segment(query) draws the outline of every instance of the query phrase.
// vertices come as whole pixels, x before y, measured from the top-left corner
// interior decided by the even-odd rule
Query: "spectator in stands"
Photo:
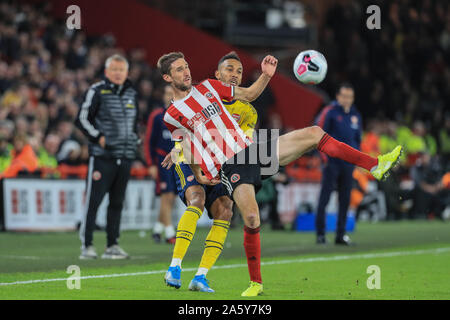
[[[414,180],[415,185],[414,194],[414,205],[411,214],[412,218],[428,216],[430,217],[435,216],[440,217],[444,207],[443,201],[445,197],[446,190],[442,183],[442,179],[444,172],[439,157],[431,157],[429,153],[424,152],[420,154],[420,156],[417,160],[415,165],[412,169],[411,174]]]
[[[0,176],[2,178],[10,178],[15,177],[21,172],[27,172],[31,173],[35,171],[38,167],[38,160],[31,146],[28,142],[28,137],[24,134],[18,133],[13,137],[13,142],[12,159],[10,164]]]
[[[399,141],[397,135],[398,137],[397,130],[398,126],[396,122],[392,121],[384,120],[381,125],[382,127],[381,131],[382,131],[379,141],[380,147],[380,151],[382,154],[388,150],[392,150],[388,148],[390,148],[393,146],[404,143],[404,141]]]
[[[8,143],[8,140],[6,136],[0,133],[0,174],[2,173],[10,166],[12,158],[11,153],[12,149],[13,149],[12,145]]]
[[[38,155],[38,159],[39,167],[43,168],[57,169],[58,163],[56,156],[61,140],[59,136],[52,133],[47,135],[45,139],[44,144],[39,150]]]
[[[376,222],[386,217],[386,212],[385,199],[383,193],[375,190],[369,190],[369,177],[365,171],[359,168],[355,168],[353,175],[354,182],[351,194],[350,207],[355,213],[355,219],[359,220],[363,212],[367,212],[368,218],[371,222]]]
[[[81,159],[81,146],[79,142],[73,137],[73,133],[74,127],[73,123],[67,120],[59,122],[57,133],[61,140],[57,154],[58,163],[62,163],[74,166],[84,163],[83,159]]]
[[[363,136],[361,143],[361,151],[370,155],[376,157],[381,154],[380,149],[380,136],[381,130],[379,122],[377,119],[373,119],[368,122],[366,131]]]
[[[11,141],[13,136],[14,130],[14,123],[10,120],[0,120],[0,135],[2,135],[7,141]]]
[[[439,148],[441,155],[442,153],[444,163],[447,163],[446,171],[450,171],[450,114],[448,114],[445,119],[444,126],[440,129],[439,134]]]

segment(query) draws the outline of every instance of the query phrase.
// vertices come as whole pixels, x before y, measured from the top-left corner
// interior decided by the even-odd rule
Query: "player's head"
[[[243,67],[239,57],[236,52],[232,51],[224,56],[219,60],[217,71],[215,73],[216,78],[222,82],[236,86],[238,86],[241,84],[243,71]]]
[[[163,100],[165,107],[167,107],[171,104],[173,99],[174,99],[174,91],[171,85],[170,84],[166,84],[164,87],[163,96]]]
[[[350,83],[344,82],[339,85],[336,92],[336,97],[337,101],[344,109],[348,109],[353,105],[354,99],[354,91],[353,87]]]
[[[128,71],[129,65],[127,60],[122,56],[118,54],[115,54],[109,57],[108,57],[105,63],[105,71],[104,71],[106,78],[115,84],[120,85],[124,83],[128,76]]]
[[[160,57],[158,61],[157,66],[164,80],[169,83],[175,88],[182,91],[187,91],[191,89],[192,85],[192,81],[190,71],[188,64],[185,59],[183,53],[179,52],[171,52]]]

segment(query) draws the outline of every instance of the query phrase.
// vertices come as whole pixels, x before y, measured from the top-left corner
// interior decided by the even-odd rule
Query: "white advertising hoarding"
[[[84,198],[85,180],[6,179],[3,183],[4,215],[5,229],[18,231],[22,230],[29,231],[74,230],[81,221],[85,213]],[[159,208],[159,198],[154,195],[154,181],[144,180],[130,180],[127,187],[121,221],[121,230],[149,230],[158,218]],[[108,195],[106,195],[98,210],[96,224],[103,228],[106,224],[106,214],[108,202]],[[173,224],[176,225],[185,208],[184,204],[177,198],[176,204],[173,214]],[[205,213],[199,221],[199,226],[211,225],[210,220]]]

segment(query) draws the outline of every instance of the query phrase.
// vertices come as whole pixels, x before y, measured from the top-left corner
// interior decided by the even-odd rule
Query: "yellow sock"
[[[202,211],[198,208],[194,206],[189,206],[185,211],[182,216],[178,224],[176,235],[176,241],[173,253],[173,259],[183,259],[186,253],[192,239],[195,233],[198,219],[202,216]]]
[[[205,241],[205,248],[200,264],[199,269],[202,268],[209,270],[213,266],[217,260],[223,249],[224,244],[230,226],[230,222],[222,220],[214,220],[213,225]]]

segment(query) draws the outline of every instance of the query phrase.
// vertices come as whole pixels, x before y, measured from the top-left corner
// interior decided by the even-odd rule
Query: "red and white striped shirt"
[[[249,146],[253,142],[245,134],[234,119],[229,113],[222,103],[222,99],[228,100],[232,100],[234,95],[234,87],[223,83],[217,80],[208,79],[193,87],[190,92],[185,98],[174,101],[167,110],[164,116],[164,120],[167,127],[172,133],[173,140],[179,141],[188,137],[191,147],[190,151],[194,158],[195,163],[200,164],[203,173],[210,179],[217,177],[222,164],[239,152]]]

